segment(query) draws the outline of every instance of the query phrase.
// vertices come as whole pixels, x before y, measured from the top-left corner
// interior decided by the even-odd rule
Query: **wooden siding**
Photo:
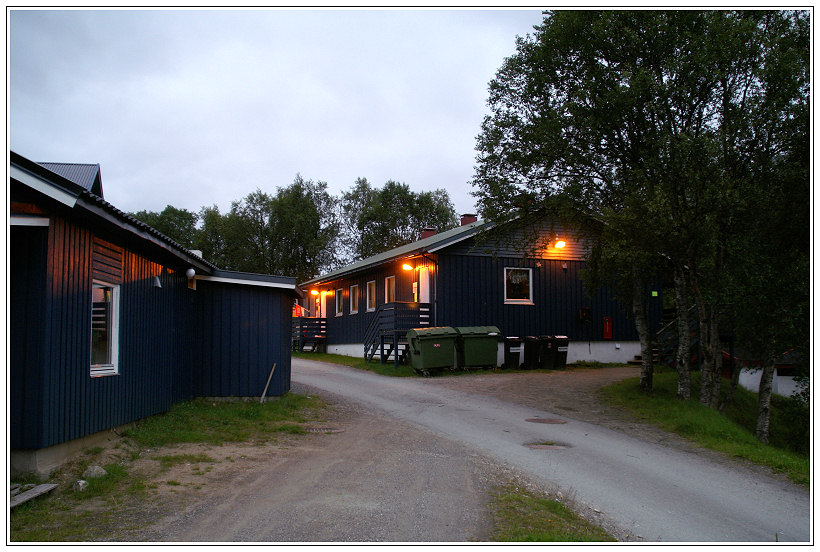
[[[276,371],[267,392],[268,396],[282,395],[290,390],[290,338],[292,299],[289,294],[279,289],[204,281],[197,281],[197,292],[198,353],[194,368],[195,393],[200,396],[261,397],[272,366],[276,363]]]
[[[606,289],[596,292],[592,299],[586,296],[580,276],[584,263],[580,261],[564,261],[511,258],[495,258],[483,256],[439,255],[439,325],[458,326],[497,326],[504,336],[565,335],[574,341],[603,341],[603,317],[611,317],[613,324],[613,340],[638,340],[633,322]],[[504,267],[517,267],[532,268],[534,305],[504,304]],[[663,308],[659,289],[659,297],[652,298],[652,315],[656,329]],[[581,307],[590,307],[592,318],[590,322],[580,322]]]
[[[46,263],[38,269],[43,270],[41,297],[42,309],[41,331],[36,342],[27,341],[23,364],[11,366],[13,372],[21,370],[27,375],[40,374],[40,382],[24,384],[25,397],[22,405],[16,402],[17,389],[12,389],[12,410],[24,410],[30,418],[42,420],[40,424],[25,425],[19,433],[12,436],[11,448],[41,448],[71,440],[167,410],[175,403],[191,397],[190,377],[185,373],[186,357],[191,349],[191,335],[183,321],[191,319],[190,299],[184,274],[168,270],[128,250],[123,251],[122,285],[120,289],[119,374],[94,378],[90,376],[92,256],[93,233],[63,217],[53,216],[48,229]],[[153,287],[153,276],[160,276],[162,288]],[[42,352],[34,356],[29,352],[38,346]],[[19,378],[13,375],[12,380],[17,386]]]
[[[9,357],[9,377],[10,393],[9,416],[10,444],[19,448],[33,448],[37,444],[31,435],[36,435],[43,429],[43,412],[39,407],[42,390],[42,371],[44,351],[42,346],[44,337],[46,269],[46,248],[48,236],[47,228],[11,226],[10,231],[9,267],[10,271],[10,291],[9,328],[10,332]]]
[[[362,343],[367,328],[374,316],[374,312],[367,312],[366,296],[367,282],[376,280],[376,306],[385,304],[385,279],[390,276],[395,276],[395,302],[413,302],[413,283],[418,277],[418,267],[428,267],[430,271],[431,285],[431,296],[435,293],[436,266],[432,258],[420,257],[409,259],[403,259],[382,265],[373,270],[365,272],[346,278],[311,287],[321,291],[330,291],[325,297],[325,311],[327,319],[327,344]],[[351,285],[359,285],[359,311],[354,314],[350,314],[349,291]],[[335,290],[341,288],[343,295],[343,314],[335,317]],[[404,271],[401,266],[406,262],[415,268],[411,271]],[[431,303],[436,298],[431,297]]]

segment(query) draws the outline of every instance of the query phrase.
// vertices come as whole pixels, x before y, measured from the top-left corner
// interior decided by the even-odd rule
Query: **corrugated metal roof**
[[[98,164],[64,163],[50,162],[38,162],[38,164],[59,175],[81,186],[88,191],[103,198],[100,165]]]
[[[328,281],[353,273],[396,259],[425,252],[430,252],[455,243],[492,227],[491,222],[477,221],[472,223],[439,233],[429,237],[384,252],[359,261],[305,282],[300,285],[309,285],[324,281]]]

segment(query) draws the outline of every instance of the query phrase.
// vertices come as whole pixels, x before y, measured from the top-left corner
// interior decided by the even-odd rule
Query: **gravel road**
[[[539,490],[573,498],[575,508],[623,541],[686,542],[743,542],[806,541],[810,539],[809,492],[760,469],[702,450],[655,428],[633,422],[616,410],[603,406],[595,394],[599,386],[638,374],[634,367],[412,379],[387,378],[339,366],[293,359],[294,392],[320,394],[332,404],[326,424],[337,432],[302,436],[284,445],[218,447],[205,453],[220,460],[212,472],[192,478],[183,466],[165,474],[165,478],[183,483],[165,494],[163,512],[145,529],[131,532],[123,540],[174,542],[465,542],[486,540],[491,528],[487,507],[491,485],[513,480]],[[556,424],[526,422],[538,418],[567,422]],[[198,453],[200,446],[188,446],[176,452]]]
[[[715,462],[712,458],[643,439],[580,420],[592,413],[573,405],[564,405],[580,414],[575,418],[533,408],[525,398],[517,402],[499,399],[489,388],[481,393],[457,389],[462,378],[450,378],[448,384],[436,379],[420,380],[388,378],[352,369],[298,359],[293,360],[293,380],[365,404],[393,417],[463,445],[484,456],[523,471],[541,484],[553,485],[604,516],[629,533],[651,542],[807,542],[811,539],[810,494],[804,489],[733,462]],[[530,387],[537,387],[538,374],[526,374]],[[553,445],[535,449],[526,445],[536,443]],[[532,423],[538,421],[557,420],[562,423]],[[576,372],[566,372],[566,378],[572,378]],[[485,387],[490,387],[495,380],[487,380]]]

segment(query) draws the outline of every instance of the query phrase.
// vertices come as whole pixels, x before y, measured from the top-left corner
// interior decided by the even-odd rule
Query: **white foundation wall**
[[[605,363],[625,363],[640,354],[640,343],[635,341],[618,342],[610,341],[575,342],[570,341],[567,356],[567,363],[571,364],[581,361],[591,361]],[[364,353],[363,344],[327,344],[327,353],[353,357],[362,358]],[[498,367],[504,363],[504,343],[499,343],[497,359]],[[523,363],[523,351],[519,360]]]

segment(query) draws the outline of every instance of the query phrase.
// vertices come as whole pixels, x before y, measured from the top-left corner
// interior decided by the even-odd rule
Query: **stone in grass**
[[[85,490],[88,486],[88,482],[84,480],[80,479],[82,480],[77,480],[74,484],[72,488],[76,491],[81,491]]]
[[[87,468],[83,474],[83,478],[86,479],[101,477],[107,475],[107,473],[105,469],[97,465],[92,465]]]

